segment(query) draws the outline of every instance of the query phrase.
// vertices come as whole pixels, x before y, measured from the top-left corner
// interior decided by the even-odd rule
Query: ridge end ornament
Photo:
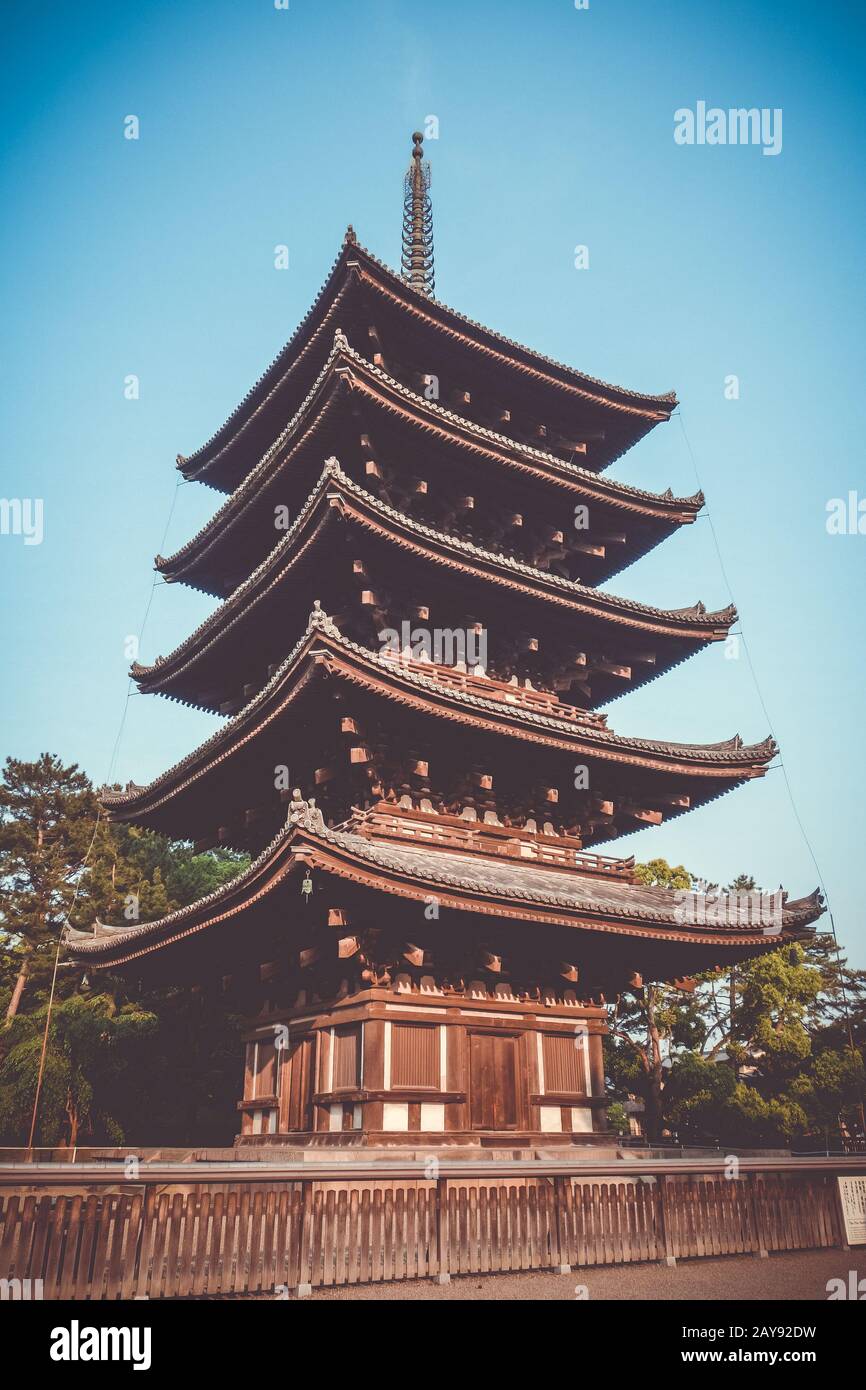
[[[308,627],[317,629],[331,636],[340,637],[340,632],[337,626],[328,614],[323,610],[320,599],[316,599],[308,619]]]
[[[314,797],[305,800],[302,796],[299,788],[294,788],[288,807],[286,822],[286,827],[297,826],[315,832],[320,832],[326,829],[322,811],[317,805]]]

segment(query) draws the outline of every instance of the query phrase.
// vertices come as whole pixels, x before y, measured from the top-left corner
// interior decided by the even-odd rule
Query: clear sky
[[[474,318],[601,378],[650,392],[676,388],[683,412],[613,467],[616,477],[657,490],[696,491],[690,442],[762,693],[805,828],[829,888],[838,931],[856,963],[866,965],[862,859],[864,840],[864,536],[826,534],[826,502],[866,486],[864,474],[864,14],[861,5],[742,0],[712,6],[687,0],[594,0],[581,12],[568,0],[417,4],[380,0],[243,0],[176,0],[46,7],[6,0],[0,95],[3,497],[44,499],[44,543],[0,534],[3,627],[2,751],[30,759],[44,749],[78,762],[95,778],[146,781],[198,744],[218,721],[134,692],[113,767],[112,754],[127,695],[125,639],[141,631],[156,552],[171,553],[203,523],[222,499],[198,484],[176,486],[175,454],[191,452],[220,425],[284,343],[318,292],[350,221],[362,242],[391,265],[398,263],[402,180],[413,129],[436,115],[440,139],[431,142],[438,296]],[[665,828],[618,841],[616,852],[664,856],[721,883],[743,870],[798,897],[818,881],[779,769]],[[769,728],[748,663],[711,649],[609,710],[619,732],[682,740],[761,739]],[[609,584],[614,591],[668,607],[730,599],[705,518]],[[782,109],[783,150],[674,143],[674,111],[697,105]],[[179,586],[157,586],[141,642],[142,660],[170,651],[214,605]],[[290,269],[274,270],[274,245],[289,245]],[[589,269],[574,269],[574,246],[589,247]],[[124,378],[139,377],[140,399],[124,399]],[[126,116],[139,117],[140,139],[124,139]],[[724,398],[728,375],[739,377],[739,400]]]

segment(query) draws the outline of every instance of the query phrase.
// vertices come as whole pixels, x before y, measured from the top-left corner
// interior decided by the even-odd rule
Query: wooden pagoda
[[[69,933],[69,954],[89,967],[218,990],[248,1019],[241,1143],[544,1146],[606,1139],[602,1045],[608,1000],[646,980],[672,980],[771,949],[805,931],[821,912],[819,895],[785,903],[780,922],[690,920],[673,892],[637,883],[633,861],[598,852],[623,834],[676,817],[765,772],[774,742],[681,744],[617,735],[597,709],[727,635],[736,613],[696,604],[670,611],[616,597],[599,586],[697,516],[704,499],[649,492],[610,480],[606,468],[676,408],[675,395],[647,396],[596,380],[511,342],[434,299],[429,172],[417,134],[405,186],[403,274],[393,274],[348,233],[325,286],[292,339],[212,440],[177,463],[183,475],[227,494],[208,526],[156,569],[221,600],[213,614],[169,656],[132,668],[140,688],[228,718],[215,735],[151,783],[103,793],[113,818],[197,842],[249,850],[251,867],[213,895],[153,923]]]

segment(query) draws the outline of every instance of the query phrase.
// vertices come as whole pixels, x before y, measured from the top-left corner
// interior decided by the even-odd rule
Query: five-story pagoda
[[[405,186],[402,276],[389,271],[348,234],[325,286],[293,338],[219,432],[178,468],[228,495],[211,522],[157,570],[221,599],[214,613],[169,656],[132,669],[141,688],[229,718],[214,736],[148,785],[103,793],[112,817],[197,842],[250,850],[252,866],[216,893],[155,923],[68,933],[71,957],[96,969],[220,990],[249,1021],[240,1137],[246,1142],[539,1145],[606,1138],[602,1049],[607,999],[646,980],[675,980],[773,948],[803,931],[822,911],[818,895],[785,904],[774,924],[717,909],[708,919],[685,910],[673,892],[637,883],[632,861],[598,852],[623,834],[675,817],[766,771],[774,743],[679,744],[617,735],[597,709],[728,634],[734,610],[663,609],[616,597],[599,586],[698,515],[703,497],[653,493],[611,481],[604,470],[675,408],[674,395],[644,396],[582,375],[468,320],[434,299],[429,172],[417,134]]]

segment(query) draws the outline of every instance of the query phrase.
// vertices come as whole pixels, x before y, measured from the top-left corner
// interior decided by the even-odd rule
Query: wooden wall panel
[[[257,1043],[258,1051],[258,1062],[254,1096],[269,1096],[275,1094],[276,1084],[276,1054],[275,1043],[271,1040],[259,1039]]]
[[[391,1084],[392,1088],[407,1087],[427,1087],[438,1091],[440,1083],[440,1030],[438,1025],[393,1023],[391,1037]]]
[[[361,1024],[352,1024],[334,1028],[333,1043],[334,1050],[333,1065],[332,1090],[349,1089],[356,1089],[360,1084],[361,1052]]]
[[[545,1086],[546,1094],[582,1096],[586,1094],[586,1081],[584,1059],[584,1045],[582,1037],[576,1035],[543,1033],[542,1040]]]

